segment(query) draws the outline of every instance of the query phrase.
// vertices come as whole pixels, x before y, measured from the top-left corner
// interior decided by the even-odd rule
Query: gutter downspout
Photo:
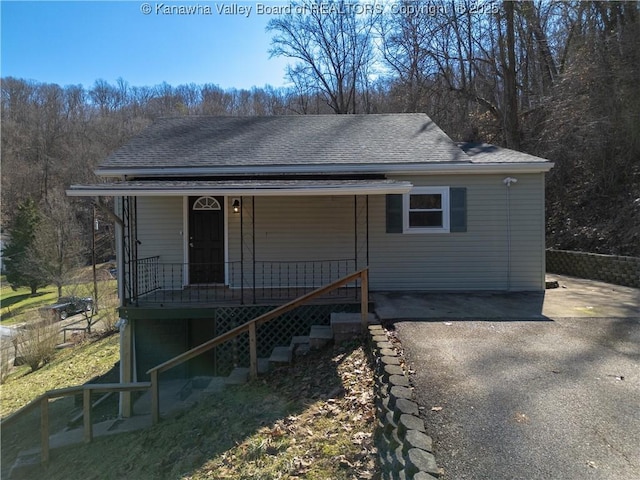
[[[510,196],[511,185],[517,182],[517,179],[512,177],[506,177],[503,181],[506,187],[506,196],[507,218],[507,291],[511,291],[511,235],[511,194]]]

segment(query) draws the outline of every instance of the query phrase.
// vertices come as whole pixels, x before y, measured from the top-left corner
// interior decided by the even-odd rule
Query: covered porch
[[[122,306],[129,308],[230,306],[235,305],[278,305],[369,265],[370,195],[405,194],[413,186],[407,182],[360,176],[356,179],[328,179],[181,181],[175,180],[131,181],[71,188],[70,195],[116,196],[116,212],[120,221],[118,231],[119,284]],[[354,283],[332,292],[323,302],[357,301],[358,285]]]

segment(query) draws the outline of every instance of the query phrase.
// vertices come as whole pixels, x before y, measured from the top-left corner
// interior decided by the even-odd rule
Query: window
[[[198,198],[194,203],[192,209],[195,210],[221,210],[220,203],[213,197],[204,196]]]
[[[404,195],[403,200],[403,231],[406,233],[448,233],[450,229],[449,196],[449,187],[415,187],[411,192]]]
[[[414,187],[409,194],[386,194],[386,233],[394,234],[399,233],[450,233],[467,232],[467,187]]]

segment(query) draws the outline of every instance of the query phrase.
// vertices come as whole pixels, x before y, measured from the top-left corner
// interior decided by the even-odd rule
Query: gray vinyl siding
[[[392,179],[409,181],[416,186],[445,186],[467,188],[467,231],[451,233],[386,233],[386,195],[369,196],[368,257],[371,290],[540,290],[544,288],[544,174],[517,174],[518,182],[511,186],[511,273],[509,277],[507,203],[507,189],[502,180],[508,175],[398,176]],[[338,260],[350,259],[349,268],[367,264],[366,197],[348,196],[322,197],[242,197],[242,215],[231,212],[231,196],[227,201],[227,259],[229,263],[229,282],[232,287],[240,287],[240,259],[244,260],[244,286],[252,287],[254,254],[256,262],[256,286],[262,286],[262,275],[272,276],[272,271],[264,272],[261,262],[288,262],[286,268],[293,268],[295,262]],[[142,242],[138,249],[138,257],[159,255],[162,263],[183,264],[183,199],[179,197],[139,197],[138,202],[138,239]],[[308,272],[294,280],[300,285],[318,284],[318,272]],[[240,218],[243,222],[243,239],[240,239]]]
[[[411,181],[416,186],[446,186],[467,188],[467,232],[423,234],[385,234],[385,197],[373,196],[370,201],[370,283],[373,290],[541,290],[544,284],[544,178],[542,174],[519,174],[517,183],[511,186],[511,277],[509,282],[508,269],[508,254],[507,189],[502,180],[508,175],[485,175],[410,177],[394,177],[394,179]]]
[[[138,248],[138,258],[142,259],[148,257],[159,256],[159,262],[164,265],[161,271],[163,278],[163,284],[175,288],[181,287],[183,283],[183,201],[182,197],[137,197],[137,231],[139,243]]]
[[[229,262],[236,268],[241,258],[240,245],[243,245],[245,287],[253,282],[253,260],[255,254],[256,268],[256,285],[262,286],[262,277],[268,283],[273,283],[272,278],[279,273],[300,286],[318,285],[319,280],[346,273],[347,260],[351,270],[355,269],[354,196],[322,196],[314,197],[246,197],[242,199],[243,242],[240,242],[240,214],[230,213],[228,226],[229,252]],[[255,229],[252,220],[255,214]],[[236,278],[235,286],[239,283]]]

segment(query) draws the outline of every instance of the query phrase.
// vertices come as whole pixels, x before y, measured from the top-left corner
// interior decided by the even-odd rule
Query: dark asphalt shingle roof
[[[102,164],[97,172],[108,175],[110,171],[157,169],[210,168],[239,168],[253,174],[262,167],[326,166],[329,173],[331,165],[380,165],[405,164],[474,163],[426,114],[383,114],[379,115],[304,115],[249,117],[191,116],[160,119],[111,155]],[[493,160],[486,156],[488,162],[519,161],[512,158],[505,159],[501,156]]]
[[[395,115],[310,115],[251,117],[229,117],[195,116],[161,119],[109,156],[101,166],[101,170],[113,168],[250,166],[347,164],[372,164],[431,162],[468,162],[468,158],[444,132],[425,114],[399,114]]]
[[[489,144],[476,142],[467,142],[458,144],[461,149],[469,156],[474,163],[520,163],[527,162],[531,163],[540,162],[547,162],[546,160],[526,153]]]

